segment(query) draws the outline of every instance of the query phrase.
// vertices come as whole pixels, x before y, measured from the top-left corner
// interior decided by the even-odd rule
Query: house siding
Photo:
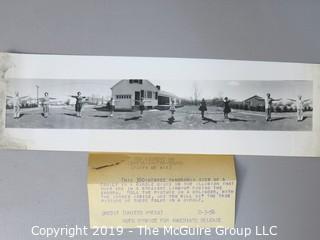
[[[138,83],[132,83],[131,84],[129,80],[121,80],[121,81],[111,88],[112,92],[112,96],[115,101],[115,109],[131,109],[136,105],[138,105],[135,98],[136,98],[136,92],[139,92],[139,95],[141,99],[141,94],[143,94],[142,98],[143,97],[145,101],[145,107],[148,108],[153,108],[158,105],[158,101],[156,97],[158,90],[152,83],[147,80],[142,80],[142,84]]]

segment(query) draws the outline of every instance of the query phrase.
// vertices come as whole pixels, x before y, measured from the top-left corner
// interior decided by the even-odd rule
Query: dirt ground
[[[50,107],[50,113],[48,119],[42,116],[42,108],[30,109],[22,109],[20,119],[13,119],[13,114],[12,110],[7,110],[6,115],[6,127],[11,128],[34,128],[73,129],[170,129],[221,130],[273,130],[278,131],[282,130],[289,131],[308,131],[312,130],[312,112],[306,112],[304,121],[297,122],[295,112],[285,113],[272,113],[272,122],[265,122],[265,113],[240,110],[232,110],[229,116],[230,120],[224,120],[222,108],[209,106],[203,121],[197,106],[186,106],[177,109],[175,116],[175,120],[170,119],[171,113],[167,110],[160,111],[158,110],[145,110],[142,119],[138,111],[128,112],[115,112],[113,117],[104,109],[86,105],[83,109],[81,118],[76,117],[75,112],[73,107]]]

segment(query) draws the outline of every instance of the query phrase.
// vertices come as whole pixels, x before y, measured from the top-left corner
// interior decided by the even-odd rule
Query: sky
[[[195,88],[198,89],[199,98],[211,99],[215,97],[226,97],[236,100],[241,101],[254,95],[265,97],[266,93],[270,93],[273,98],[295,98],[299,95],[302,95],[304,99],[312,98],[312,81],[283,80],[279,81],[263,81],[243,80],[239,81],[199,80],[159,80],[155,81],[149,80],[155,85],[160,85],[162,90],[170,92],[182,98],[189,99],[194,97]],[[71,95],[76,95],[77,91],[81,91],[83,96],[111,97],[111,87],[120,80],[75,80],[53,79],[11,79],[8,86],[8,95],[13,96],[15,91],[19,91],[20,96],[25,96],[36,97],[36,85],[39,85],[39,97],[43,96],[44,92],[49,92],[50,97],[61,99],[67,99]]]

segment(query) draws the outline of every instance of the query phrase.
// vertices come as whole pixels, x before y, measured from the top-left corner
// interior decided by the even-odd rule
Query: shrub
[[[256,107],[254,106],[250,106],[250,111],[256,111]]]
[[[257,106],[257,111],[261,112],[264,111],[264,107],[262,106]]]
[[[279,106],[278,105],[275,109],[275,112],[282,112],[282,108]]]

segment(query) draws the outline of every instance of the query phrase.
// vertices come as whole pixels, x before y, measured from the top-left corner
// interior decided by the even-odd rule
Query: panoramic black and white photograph
[[[259,80],[255,81],[249,80],[236,81],[183,80],[122,79],[116,80],[103,80],[31,79],[10,79],[6,99],[6,128],[85,129],[121,129],[146,130],[150,129],[159,130],[165,129],[184,130],[253,130],[276,131],[312,131],[313,100],[312,95],[313,90],[312,81],[287,80],[275,81]]]

